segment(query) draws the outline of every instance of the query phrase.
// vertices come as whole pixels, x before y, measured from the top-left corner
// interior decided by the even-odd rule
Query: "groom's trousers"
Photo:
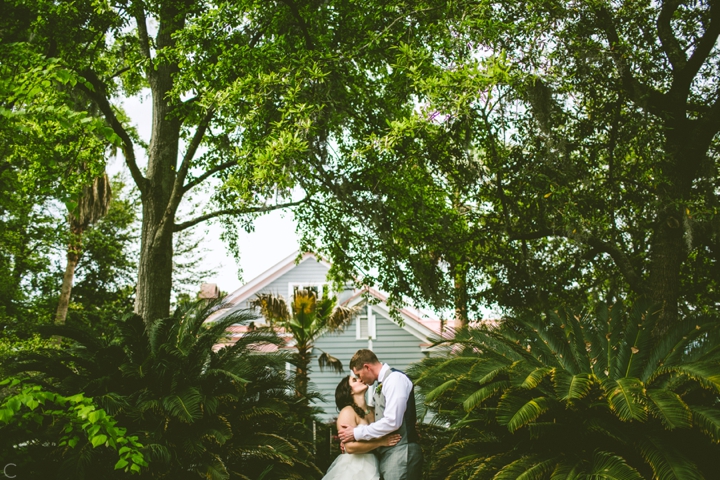
[[[415,443],[401,443],[392,447],[382,447],[376,450],[379,462],[379,468],[383,480],[421,480],[423,461],[422,451],[419,444]]]

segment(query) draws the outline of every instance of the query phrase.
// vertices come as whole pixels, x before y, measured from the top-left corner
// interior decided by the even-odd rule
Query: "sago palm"
[[[133,316],[118,324],[119,333],[110,340],[66,327],[49,327],[46,332],[75,340],[67,348],[18,358],[17,370],[41,372],[45,383],[71,393],[84,392],[125,422],[147,447],[150,464],[149,474],[157,478],[260,478],[262,473],[266,479],[296,478],[299,473],[310,479],[319,473],[310,460],[307,448],[298,438],[303,432],[287,431],[286,424],[293,424],[295,399],[288,391],[292,384],[285,374],[286,353],[259,353],[258,347],[264,344],[280,345],[284,342],[271,331],[254,331],[228,347],[217,349],[217,345],[224,339],[228,326],[254,319],[254,313],[236,312],[216,322],[205,322],[212,306],[179,312],[172,317],[155,321],[148,332],[140,316]]]
[[[577,315],[564,311],[552,312],[544,318],[511,318],[496,328],[474,328],[459,333],[454,343],[456,353],[447,358],[427,359],[412,371],[437,422],[448,422],[455,433],[451,442],[439,451],[433,463],[432,478],[465,479],[638,479],[680,480],[717,478],[713,460],[720,455],[720,323],[715,319],[689,319],[678,323],[656,342],[651,335],[657,317],[646,307],[638,305],[628,313],[620,304],[613,307],[599,306],[593,314]]]
[[[292,336],[296,353],[296,366],[295,385],[297,395],[302,398],[306,398],[308,394],[309,370],[314,341],[326,332],[336,332],[341,331],[348,325],[358,313],[358,309],[337,305],[336,296],[329,296],[329,291],[325,287],[322,298],[318,299],[314,291],[306,290],[297,290],[293,296],[289,310],[282,296],[271,294],[258,294],[250,304],[260,309],[261,314],[267,319],[270,324],[279,326]],[[323,354],[320,359],[321,366],[328,365],[339,370],[343,369],[333,358]]]

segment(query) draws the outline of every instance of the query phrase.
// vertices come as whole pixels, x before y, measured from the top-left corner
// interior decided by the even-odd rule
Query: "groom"
[[[397,445],[389,447],[380,447],[375,450],[379,460],[380,472],[384,480],[420,480],[423,460],[416,430],[416,413],[413,383],[403,372],[391,368],[386,364],[381,364],[373,351],[362,349],[357,351],[350,361],[350,367],[354,374],[366,385],[371,386],[375,381],[379,382],[373,396],[377,421],[369,425],[358,425],[355,429],[343,424],[338,432],[341,443],[356,440],[370,440],[395,432],[401,435],[401,441]]]

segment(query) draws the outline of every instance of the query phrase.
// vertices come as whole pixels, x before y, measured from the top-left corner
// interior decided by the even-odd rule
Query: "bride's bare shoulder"
[[[337,421],[337,425],[349,425],[354,427],[358,425],[358,418],[356,413],[352,406],[345,406],[339,413]]]

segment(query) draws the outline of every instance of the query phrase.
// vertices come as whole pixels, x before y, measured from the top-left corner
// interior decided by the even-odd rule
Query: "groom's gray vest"
[[[379,459],[379,465],[383,480],[421,480],[422,454],[418,441],[419,440],[416,428],[416,407],[413,388],[409,395],[405,412],[401,426],[395,433],[400,434],[402,438],[397,445],[390,447],[379,447],[375,451]],[[375,407],[375,422],[384,417],[386,400],[384,394],[376,390],[373,396]],[[391,372],[397,372],[405,375],[404,372],[391,368]],[[389,372],[385,378],[391,374]]]

